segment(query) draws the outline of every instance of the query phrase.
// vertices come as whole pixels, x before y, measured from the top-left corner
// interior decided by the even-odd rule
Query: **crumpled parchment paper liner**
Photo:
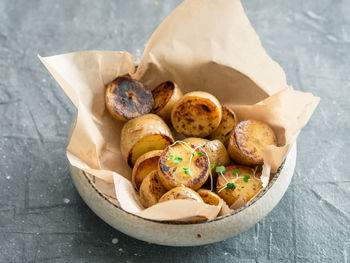
[[[126,52],[102,51],[88,51],[65,54],[40,59],[78,109],[70,140],[67,149],[67,156],[70,164],[110,184],[99,184],[99,191],[111,193],[111,188],[116,187],[116,197],[122,208],[129,212],[154,220],[179,220],[199,216],[213,218],[219,213],[221,206],[215,207],[189,200],[177,202],[166,202],[144,210],[130,182],[131,170],[121,157],[120,148],[120,134],[123,123],[113,119],[105,108],[104,99],[105,86],[116,77],[127,74],[146,83],[152,89],[161,82],[170,80],[176,82],[184,92],[195,90],[212,92],[223,104],[228,105],[237,112],[239,119],[256,118],[267,122],[272,126],[278,137],[279,146],[266,149],[264,157],[263,182],[266,187],[271,172],[275,172],[287,154],[290,147],[295,141],[301,129],[307,122],[318,103],[319,99],[311,95],[288,88],[284,72],[278,64],[269,58],[261,45],[260,41],[250,24],[238,0],[186,0],[168,16],[150,38],[136,72],[132,55]],[[230,209],[225,206],[220,215],[227,213]]]

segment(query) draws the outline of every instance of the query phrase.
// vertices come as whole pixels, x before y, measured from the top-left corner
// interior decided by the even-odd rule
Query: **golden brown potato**
[[[143,180],[147,175],[153,171],[158,169],[158,164],[159,158],[163,151],[164,150],[153,150],[142,155],[138,158],[133,168],[132,173],[132,183],[135,189],[138,191]]]
[[[190,144],[194,145],[196,147],[201,146],[209,142],[209,140],[202,138],[192,137],[188,137],[182,140],[182,141],[187,143]]]
[[[137,159],[143,154],[153,150],[162,150],[174,142],[174,141],[169,128],[163,120],[158,116],[154,114],[146,114],[146,115],[133,119],[125,123],[122,129],[121,136],[121,152],[124,160],[128,162],[129,166],[133,167]]]
[[[140,187],[140,200],[142,204],[145,208],[147,208],[157,203],[158,203],[159,199],[165,194],[167,190],[165,189],[158,178],[158,174],[157,170],[154,170],[145,177]]]
[[[202,147],[207,154],[209,158],[211,164],[215,164],[217,166],[225,166],[229,164],[230,163],[230,159],[227,151],[224,145],[218,140],[214,140],[208,142],[202,146]]]
[[[199,202],[203,202],[203,201],[199,194],[193,190],[189,188],[181,186],[182,187],[176,187],[165,193],[159,200],[159,202],[162,202],[170,200],[179,199],[192,199]]]
[[[219,174],[217,181],[216,190],[219,196],[226,201],[226,203],[230,206],[242,196],[246,196],[245,197],[248,202],[262,187],[260,178],[261,172],[254,169],[250,167],[238,165],[231,165],[226,167],[226,170],[224,174]]]
[[[219,139],[227,148],[227,146],[229,142],[230,135],[234,130],[236,126],[238,123],[238,119],[236,115],[232,110],[225,106],[222,106],[222,118],[220,123],[218,127],[209,137],[211,140]]]
[[[187,136],[201,137],[205,137],[212,133],[220,124],[222,114],[221,105],[215,97],[209,93],[205,92],[191,92],[184,95],[178,102],[173,109],[171,115],[171,120],[174,128],[178,132]]]
[[[168,81],[163,83],[162,83],[152,90],[153,97],[154,99],[154,103],[152,111],[152,113],[156,114],[163,118],[166,122],[170,122],[171,116],[171,112],[173,108],[179,99],[183,96],[182,92],[178,86],[172,82]]]
[[[166,148],[160,157],[159,161],[158,170],[159,177],[162,183],[168,190],[181,185],[188,187],[195,190],[200,188],[206,181],[209,175],[209,159],[207,155],[200,146],[196,150],[194,146],[181,142],[177,142],[177,143]]]
[[[111,115],[118,120],[125,121],[136,118],[151,112],[154,102],[153,98],[152,93],[144,84],[136,80],[130,78],[126,76],[117,78],[108,84],[105,94],[105,100],[106,106]]]
[[[199,188],[198,193],[201,197],[203,201],[207,204],[211,205],[215,205],[215,206],[219,205],[220,201],[220,197],[218,195],[211,191],[207,189],[200,189]]]
[[[236,127],[234,131],[231,135],[228,147],[228,152],[231,158],[237,162],[241,164],[250,165],[258,165],[263,164],[263,156],[265,148],[270,145],[277,145],[277,139],[275,134],[271,127],[265,123],[261,121],[250,119],[240,122]]]

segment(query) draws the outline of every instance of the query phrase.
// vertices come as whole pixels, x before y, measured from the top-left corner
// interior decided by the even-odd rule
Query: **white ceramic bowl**
[[[294,145],[275,177],[271,181],[267,188],[263,191],[253,200],[246,205],[230,214],[208,221],[197,223],[174,223],[162,222],[146,219],[140,217],[125,211],[109,198],[100,192],[95,186],[90,177],[80,170],[71,166],[70,169],[74,183],[80,195],[89,207],[104,221],[116,229],[128,235],[141,240],[156,244],[172,246],[194,246],[207,244],[223,240],[231,237],[249,228],[254,225],[271,211],[280,200],[287,189],[293,175],[296,161],[296,145]]]

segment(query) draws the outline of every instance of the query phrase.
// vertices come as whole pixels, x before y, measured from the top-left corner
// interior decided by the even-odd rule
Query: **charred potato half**
[[[225,174],[219,174],[217,181],[216,190],[219,196],[230,206],[242,196],[245,196],[246,200],[248,201],[257,194],[262,187],[260,177],[261,173],[255,169],[253,169],[250,167],[238,165],[233,165],[226,167]]]
[[[105,100],[106,106],[111,115],[118,120],[125,121],[136,118],[151,112],[154,102],[153,98],[152,93],[144,84],[138,81],[125,76],[117,78],[110,83],[109,83],[105,92]]]
[[[159,158],[163,151],[164,150],[153,150],[142,155],[138,158],[133,168],[132,173],[132,183],[135,189],[139,190],[141,184],[144,179],[147,175],[153,171],[158,169],[158,164]]]
[[[199,202],[203,202],[203,201],[199,194],[193,190],[189,188],[181,186],[182,187],[176,187],[165,193],[159,200],[159,202],[163,202],[165,201],[179,199],[191,199]]]
[[[194,145],[196,147],[202,146],[207,143],[209,142],[209,140],[202,138],[193,137],[189,137],[182,140],[182,141],[187,143],[190,144]]]
[[[219,205],[220,201],[220,197],[215,193],[207,189],[200,189],[199,188],[198,193],[201,197],[203,201],[207,204],[211,205],[215,205],[215,206]]]
[[[240,122],[236,127],[234,131],[231,135],[228,147],[228,152],[231,158],[237,162],[241,164],[248,165],[258,165],[263,164],[263,156],[265,148],[270,145],[277,145],[277,139],[275,134],[271,127],[265,123],[261,121],[250,119]]]
[[[154,114],[146,114],[146,115],[133,119],[125,123],[122,129],[121,136],[121,152],[124,159],[128,162],[129,166],[133,167],[137,159],[143,154],[153,150],[162,150],[174,142],[174,141],[169,128],[163,120],[158,116]]]
[[[236,115],[232,110],[225,106],[222,106],[222,118],[220,123],[218,127],[209,137],[211,140],[215,140],[215,139],[219,140],[227,147],[231,133],[233,132],[238,122],[238,119]]]
[[[196,149],[196,147],[182,142],[177,142],[177,143],[166,148],[160,157],[159,161],[158,170],[159,177],[163,185],[169,190],[175,187],[183,185],[184,186],[196,190],[200,188],[206,181],[209,175],[209,159],[204,150],[200,147]]]
[[[220,140],[214,140],[208,142],[202,146],[202,147],[207,154],[209,158],[211,164],[215,164],[217,166],[225,166],[229,164],[230,163],[230,159],[227,151],[225,147]]]
[[[168,81],[163,83],[162,83],[152,90],[153,97],[154,99],[154,103],[152,111],[152,113],[156,114],[163,118],[166,122],[170,122],[171,114],[171,112],[173,108],[179,99],[183,96],[182,92],[178,86],[172,82]]]
[[[140,187],[140,200],[142,204],[145,208],[147,208],[157,203],[158,203],[159,199],[165,194],[167,190],[165,189],[158,178],[158,175],[157,170],[154,170],[145,177]]]
[[[177,132],[187,136],[201,137],[205,137],[211,134],[219,125],[221,120],[222,114],[221,105],[215,97],[209,93],[205,92],[191,92],[184,95],[177,103],[174,107],[171,114],[171,119],[173,126]]]

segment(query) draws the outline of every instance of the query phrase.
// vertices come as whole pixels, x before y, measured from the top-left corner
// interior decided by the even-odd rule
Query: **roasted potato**
[[[163,120],[158,116],[154,114],[147,114],[140,117],[131,120],[125,123],[122,129],[121,136],[121,149],[122,157],[128,162],[129,166],[133,167],[137,159],[143,154],[153,150],[162,150],[174,142],[174,141],[169,128]]]
[[[233,133],[231,134],[228,147],[228,152],[231,158],[238,163],[246,165],[259,165],[263,164],[263,156],[265,148],[270,145],[277,145],[277,139],[275,134],[271,127],[265,123],[261,121],[250,119],[240,122],[236,127]]]
[[[230,163],[230,159],[227,151],[225,147],[220,140],[214,140],[208,142],[202,146],[202,147],[207,154],[209,158],[211,164],[215,164],[217,166],[225,166],[229,164]]]
[[[153,150],[142,155],[138,158],[133,168],[132,173],[132,183],[135,189],[138,191],[143,180],[147,175],[153,171],[158,169],[158,164],[159,158],[163,150]]]
[[[199,194],[193,190],[189,188],[181,186],[180,187],[176,187],[170,190],[163,195],[159,200],[159,202],[162,202],[170,200],[179,199],[192,199],[199,202],[203,202],[203,201]]]
[[[248,202],[262,187],[262,184],[260,178],[261,172],[256,169],[247,166],[235,165],[226,166],[226,170],[224,174],[219,174],[217,180],[216,191],[221,198],[225,200],[228,205],[230,206],[242,196],[246,196],[245,197]]]
[[[182,140],[182,141],[187,143],[190,144],[194,145],[195,147],[202,146],[207,143],[209,142],[209,140],[202,138],[193,137],[189,137]]]
[[[220,123],[218,127],[209,137],[210,140],[216,140],[214,139],[220,140],[227,148],[227,146],[229,142],[230,135],[234,130],[236,126],[238,123],[238,119],[236,115],[232,110],[225,106],[222,106],[222,118]]]
[[[158,203],[159,199],[165,194],[167,190],[165,189],[158,178],[158,174],[157,170],[154,170],[145,177],[140,187],[140,200],[143,206],[146,208]]]
[[[152,90],[153,97],[154,99],[154,103],[152,111],[152,113],[156,114],[163,118],[166,122],[170,122],[171,116],[171,112],[173,108],[179,99],[183,96],[182,92],[178,86],[172,82],[168,81],[163,83],[162,83]]]
[[[125,121],[136,118],[151,112],[154,102],[153,98],[152,93],[144,84],[136,80],[130,78],[126,76],[116,78],[116,79],[109,83],[105,92],[105,100],[106,106],[111,115],[118,120]]]
[[[187,136],[201,137],[205,137],[211,134],[219,125],[221,120],[222,114],[221,105],[215,97],[209,93],[205,92],[191,92],[184,95],[177,103],[174,107],[171,114],[171,119],[173,126],[177,132]]]
[[[220,201],[220,197],[215,193],[207,189],[199,189],[197,192],[201,197],[203,201],[207,204],[211,205],[215,205],[215,206],[219,205]]]
[[[178,142],[171,146],[167,147],[161,155],[159,160],[158,171],[159,177],[162,183],[168,190],[181,185],[188,187],[195,190],[199,189],[206,181],[209,175],[209,159],[207,155],[201,147],[196,149],[195,146],[180,142]]]

